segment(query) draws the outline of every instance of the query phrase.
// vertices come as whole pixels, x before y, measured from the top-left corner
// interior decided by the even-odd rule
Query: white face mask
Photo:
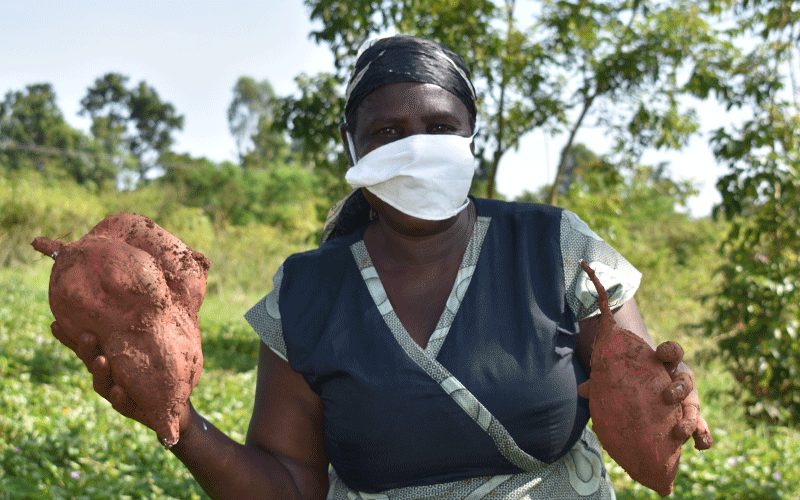
[[[471,151],[470,145],[475,135],[468,137],[446,134],[417,134],[384,145],[368,153],[346,172],[345,180],[354,188],[365,188],[380,199],[403,213],[424,220],[443,220],[453,217],[469,205],[467,197],[475,171],[475,159]],[[348,140],[352,158],[356,160],[352,138],[348,132]]]

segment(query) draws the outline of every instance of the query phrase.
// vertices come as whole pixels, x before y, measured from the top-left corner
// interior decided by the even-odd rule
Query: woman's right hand
[[[322,403],[300,374],[291,370],[289,364],[261,343],[254,409],[245,445],[235,442],[195,412],[189,403],[180,418],[179,430],[180,440],[171,450],[186,466],[210,497],[230,500],[240,498],[268,498],[314,500],[324,499],[328,489],[328,464],[323,445]],[[81,333],[76,344],[68,337],[59,323],[53,322],[50,327],[53,335],[81,359],[92,374],[94,390],[123,415],[147,425],[141,412],[122,387],[114,383],[109,363],[95,336],[87,332]]]
[[[76,345],[55,320],[51,325],[51,331],[55,338],[74,352],[83,362],[93,377],[93,388],[100,396],[109,401],[114,409],[124,416],[137,421],[150,428],[143,412],[129,396],[123,387],[114,383],[108,358],[104,354],[95,336],[87,332],[82,333]],[[179,432],[181,433],[188,427],[190,419],[190,405],[187,405],[186,409],[180,420]]]

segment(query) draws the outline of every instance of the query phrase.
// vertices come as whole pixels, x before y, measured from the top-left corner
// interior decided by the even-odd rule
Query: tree
[[[479,180],[484,181],[488,196],[494,196],[494,183],[500,158],[509,149],[517,146],[520,136],[532,127],[540,125],[558,111],[558,103],[551,98],[552,93],[547,81],[536,68],[542,65],[545,55],[518,30],[513,15],[513,1],[500,8],[488,0],[457,2],[448,0],[397,2],[378,0],[367,2],[346,2],[335,0],[310,0],[305,3],[312,8],[311,19],[322,21],[323,29],[311,33],[316,41],[327,43],[333,51],[337,73],[328,77],[328,81],[344,82],[354,61],[358,47],[370,36],[391,30],[437,39],[464,57],[475,80],[481,103],[482,137],[477,153],[480,161]],[[338,97],[336,108],[343,108]],[[335,106],[329,102],[328,112]]]
[[[89,88],[86,95],[81,101],[81,114],[89,114],[92,119],[92,133],[98,140],[102,141],[107,154],[117,155],[129,153],[137,159],[140,178],[144,181],[146,172],[153,166],[158,156],[168,151],[173,142],[172,132],[183,128],[183,116],[177,114],[173,104],[162,101],[154,89],[142,81],[137,86],[130,88],[126,87],[129,77],[116,73],[108,73],[95,81],[94,86]]]
[[[346,155],[342,146],[339,129],[344,109],[344,101],[341,93],[342,77],[329,73],[321,73],[314,76],[302,74],[295,79],[299,89],[299,96],[288,96],[281,99],[275,123],[276,130],[286,131],[293,140],[292,148],[294,156],[301,164],[309,165],[318,177],[325,193],[331,201],[335,201],[350,190],[343,178],[348,166]]]
[[[123,145],[125,134],[127,130],[129,91],[124,87],[129,78],[112,72],[95,81],[94,87],[90,88],[87,94],[81,102],[81,109],[80,114],[89,114],[92,118],[91,131],[95,138],[101,141],[106,152],[110,154],[116,154]]]
[[[143,81],[130,92],[130,113],[129,118],[133,123],[137,131],[128,138],[131,152],[141,160],[149,153],[161,154],[167,151],[174,141],[172,131],[183,129],[183,116],[177,115],[174,106],[170,103],[162,101],[154,89]]]
[[[526,26],[516,13],[516,2],[420,0],[399,3],[386,0],[357,1],[329,0],[307,0],[312,20],[321,21],[322,29],[311,33],[317,42],[328,43],[335,57],[337,82],[343,82],[361,43],[372,35],[394,31],[438,39],[463,56],[470,68],[478,91],[481,129],[479,178],[485,182],[487,197],[495,196],[495,180],[500,161],[507,151],[518,146],[520,138],[534,129],[566,133],[568,139],[562,150],[560,165],[548,202],[555,203],[561,178],[578,130],[593,116],[596,124],[610,129],[619,155],[636,164],[645,148],[681,147],[697,127],[692,110],[681,111],[678,98],[682,90],[678,76],[684,65],[703,57],[716,45],[716,35],[692,3],[678,0],[665,6],[662,2],[642,0],[612,1],[544,1],[534,21]]]
[[[204,158],[193,158],[185,154],[166,153],[162,159],[170,169],[158,182],[174,186],[182,204],[201,209],[218,228],[227,223],[236,226],[245,226],[252,223],[265,224],[291,231],[299,230],[308,238],[322,227],[324,212],[329,206],[328,201],[315,194],[321,191],[318,186],[319,179],[309,170],[294,164],[275,162],[263,168],[243,169],[238,165],[228,162],[216,164]]]
[[[98,143],[67,124],[56,102],[56,95],[49,83],[27,85],[24,91],[9,91],[0,105],[0,162],[12,170],[31,168],[60,175],[65,173],[81,185],[91,182],[101,186],[114,177],[115,169],[106,160]]]
[[[270,83],[266,80],[259,82],[250,77],[241,76],[233,89],[234,97],[228,109],[228,118],[230,130],[235,139],[240,160],[244,166],[250,168],[270,162],[288,159],[288,144],[280,131],[275,129],[274,124],[278,100]]]
[[[690,80],[693,90],[700,98],[712,94],[728,108],[748,109],[752,114],[742,124],[719,128],[711,138],[716,157],[731,169],[716,183],[723,202],[714,212],[732,222],[720,251],[723,263],[719,270],[723,281],[720,291],[713,299],[713,319],[706,324],[706,332],[717,340],[723,359],[739,383],[736,391],[752,417],[787,423],[800,422],[800,217],[800,139],[797,134],[800,123],[800,107],[797,100],[797,43],[800,38],[799,2],[786,0],[774,1],[744,0],[738,2],[709,2],[709,9],[715,9],[732,27],[729,31],[729,49],[719,54],[712,64],[696,68]]]
[[[556,176],[546,201],[555,204],[575,136],[589,117],[594,116],[594,124],[609,130],[619,164],[637,164],[646,149],[681,148],[698,127],[693,109],[681,110],[679,97],[687,93],[680,74],[695,65],[704,65],[707,58],[719,45],[718,34],[704,18],[704,13],[692,2],[677,1],[668,3],[632,0],[620,2],[557,1],[545,2],[540,23],[536,28],[543,40],[544,51],[553,55],[555,65],[548,68],[569,82],[564,95],[565,108],[571,112],[559,129],[569,137],[562,150]]]

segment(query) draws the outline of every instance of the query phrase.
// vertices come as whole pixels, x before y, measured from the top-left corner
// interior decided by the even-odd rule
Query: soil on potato
[[[658,358],[655,351],[640,337],[617,326],[609,306],[606,292],[593,270],[583,261],[582,266],[594,284],[598,294],[598,303],[601,313],[600,326],[592,351],[590,380],[579,387],[579,394],[588,398],[594,432],[608,453],[633,479],[664,496],[671,494],[679,463],[682,441],[673,436],[673,430],[682,417],[681,404],[668,404],[661,393],[673,381],[663,363]]]
[[[177,442],[179,417],[200,377],[203,361],[198,315],[204,297],[210,261],[146,217],[124,213],[107,217],[77,242],[66,243],[39,237],[32,242],[33,248],[55,259],[50,279],[49,300],[54,317],[65,334],[77,345],[81,333],[90,332],[95,336],[109,362],[114,383],[123,387],[166,447]]]

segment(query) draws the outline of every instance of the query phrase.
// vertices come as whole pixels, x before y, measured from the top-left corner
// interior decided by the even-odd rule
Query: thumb
[[[668,372],[672,375],[675,370],[681,362],[684,356],[684,349],[676,342],[670,340],[659,345],[656,350],[656,355],[660,361],[664,363]]]

